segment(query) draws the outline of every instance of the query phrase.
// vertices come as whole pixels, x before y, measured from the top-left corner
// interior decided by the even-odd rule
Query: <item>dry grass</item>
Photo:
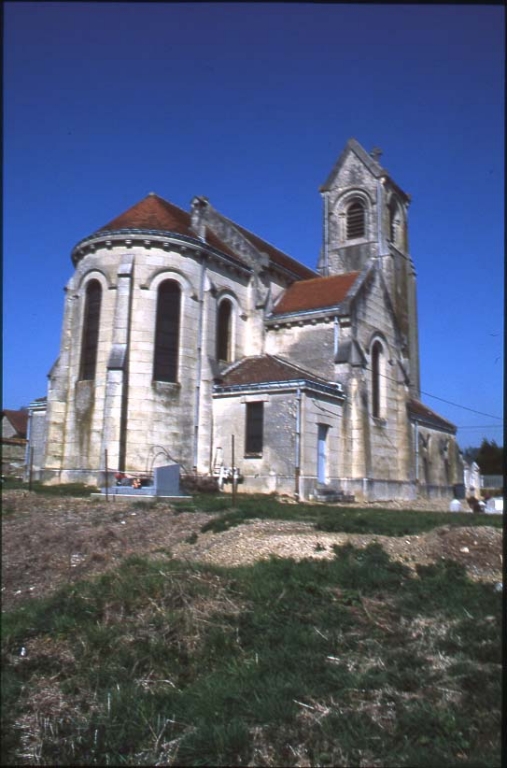
[[[500,595],[492,588],[500,570],[501,532],[490,528],[445,528],[410,537],[315,532],[302,521],[257,521],[217,534],[199,532],[211,514],[178,511],[168,506],[97,505],[86,500],[43,500],[21,491],[15,510],[4,519],[4,593],[8,607],[3,653],[6,699],[7,764],[41,765],[96,764],[303,766],[338,765],[386,766],[441,765],[495,766],[499,752]],[[216,569],[216,561],[236,567]],[[45,604],[27,596],[46,596]]]

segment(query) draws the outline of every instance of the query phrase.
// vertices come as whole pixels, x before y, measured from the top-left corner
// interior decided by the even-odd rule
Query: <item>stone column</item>
[[[117,294],[113,322],[112,346],[107,365],[104,411],[104,421],[101,452],[101,464],[103,467],[105,451],[108,450],[108,468],[125,470],[125,454],[128,398],[128,365],[134,258],[132,254],[126,254],[122,260],[117,273]]]

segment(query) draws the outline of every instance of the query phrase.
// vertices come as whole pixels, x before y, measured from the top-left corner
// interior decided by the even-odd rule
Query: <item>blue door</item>
[[[317,464],[317,480],[319,484],[325,484],[327,477],[327,436],[329,427],[326,425],[318,424],[318,441]]]

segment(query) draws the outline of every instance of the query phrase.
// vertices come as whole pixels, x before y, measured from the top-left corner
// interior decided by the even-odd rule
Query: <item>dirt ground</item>
[[[2,527],[2,610],[9,610],[28,598],[48,595],[61,585],[104,572],[128,555],[141,554],[225,565],[247,564],[271,555],[300,559],[306,557],[332,558],[334,544],[342,545],[348,542],[358,547],[364,547],[374,540],[380,542],[389,555],[411,567],[448,558],[464,564],[471,579],[493,582],[502,582],[502,531],[489,526],[454,528],[444,525],[428,533],[398,538],[374,535],[317,532],[310,524],[298,522],[255,520],[221,533],[200,533],[200,527],[214,516],[206,513],[179,512],[169,504],[160,503],[155,506],[127,500],[104,501],[78,498],[46,497],[23,490],[9,490],[2,493],[4,511]],[[419,502],[415,507],[421,509],[428,508],[428,502]],[[399,508],[401,503],[385,504],[377,506]],[[439,508],[444,512],[448,505],[442,502]]]

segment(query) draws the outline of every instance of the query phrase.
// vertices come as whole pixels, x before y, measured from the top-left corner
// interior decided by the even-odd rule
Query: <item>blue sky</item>
[[[321,244],[321,200],[318,191],[350,136],[355,138],[369,151],[376,145],[383,149],[382,162],[397,183],[413,197],[409,215],[411,252],[417,271],[423,401],[458,426],[461,447],[479,444],[483,436],[502,444],[504,297],[504,7],[481,5],[397,5],[164,3],[4,3],[4,358],[3,407],[17,408],[46,393],[47,373],[58,355],[65,285],[72,273],[70,253],[74,244],[153,191],[187,210],[193,195],[206,195],[218,210],[314,269]]]

